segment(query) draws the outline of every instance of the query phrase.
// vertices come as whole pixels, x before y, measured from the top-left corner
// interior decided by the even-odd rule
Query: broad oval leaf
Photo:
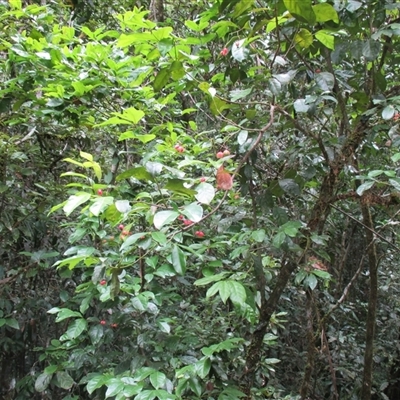
[[[300,188],[298,184],[292,179],[282,179],[280,180],[279,181],[279,185],[282,189],[286,193],[293,196],[297,196],[300,195]]]
[[[166,377],[164,373],[157,371],[156,371],[150,375],[150,381],[152,385],[155,389],[158,389],[164,385],[166,381]]]
[[[186,258],[182,250],[176,245],[174,245],[172,249],[171,256],[171,258],[172,264],[176,272],[181,275],[184,275],[186,271]]]
[[[58,371],[56,374],[57,382],[59,387],[67,390],[71,388],[74,384],[75,383],[71,376],[65,371]]]
[[[89,200],[91,196],[89,193],[83,192],[79,192],[74,195],[70,196],[63,208],[64,212],[68,217],[75,209]]]
[[[35,390],[39,392],[41,392],[45,391],[48,387],[52,378],[53,375],[51,374],[46,374],[44,373],[39,375],[35,382]]]
[[[196,193],[195,197],[200,203],[205,204],[210,204],[214,198],[215,196],[215,191],[214,187],[210,184],[206,182],[201,182],[196,188],[197,193]]]
[[[195,203],[191,203],[191,204],[185,206],[182,210],[182,214],[186,216],[189,220],[194,222],[198,222],[202,219],[203,215],[203,209],[199,204]]]
[[[331,73],[327,72],[321,72],[315,75],[315,80],[318,86],[324,91],[330,91],[333,89],[334,83],[335,82],[334,77]]]
[[[164,226],[171,223],[172,222],[179,216],[179,213],[175,211],[171,210],[163,210],[165,211],[160,211],[155,214],[154,217],[153,222],[154,226],[158,229],[160,229]]]
[[[131,209],[131,208],[130,204],[128,200],[117,200],[115,203],[116,209],[121,213],[126,213],[130,211]]]

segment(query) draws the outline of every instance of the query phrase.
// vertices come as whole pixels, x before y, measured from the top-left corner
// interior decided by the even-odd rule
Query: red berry
[[[180,147],[182,146],[180,144],[176,144],[174,147],[176,150]]]
[[[176,150],[180,153],[184,152],[184,148],[181,146],[179,146]]]
[[[193,221],[189,220],[185,220],[187,219],[183,220],[183,224],[186,226],[189,226],[193,224]]]
[[[98,189],[97,192],[98,195],[101,196],[103,195],[103,193],[102,189]]]
[[[122,224],[121,223],[118,227],[119,230],[123,231],[124,229],[124,225]]]
[[[101,285],[103,286],[107,284],[107,281],[104,279],[100,281],[100,285]]]
[[[114,323],[112,324],[111,325],[112,328],[117,328],[118,326],[118,324],[116,323]]]
[[[223,155],[226,156],[230,155],[230,152],[227,148],[225,151],[224,149]]]
[[[125,230],[124,229],[121,233],[122,236],[127,236],[131,233],[129,231]]]
[[[106,325],[106,321],[105,320],[101,320],[100,323],[102,325]]]
[[[219,159],[224,157],[224,153],[220,151],[218,153],[217,151],[216,157]]]
[[[200,231],[196,231],[195,234],[195,236],[199,238],[203,238],[205,236],[204,232]]]
[[[201,177],[200,180],[200,182],[204,182],[208,179],[205,177]]]
[[[225,56],[227,55],[229,51],[228,48],[226,48],[226,47],[222,49],[220,53],[221,56]]]
[[[179,215],[178,218],[178,220],[182,220],[181,221],[185,220],[185,219],[184,215]]]
[[[321,71],[321,69],[317,69],[316,68],[315,73],[320,73]]]

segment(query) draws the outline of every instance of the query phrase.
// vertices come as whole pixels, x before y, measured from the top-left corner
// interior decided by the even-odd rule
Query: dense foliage
[[[400,174],[398,170],[400,98],[397,45],[400,32],[400,3],[390,0],[289,0],[257,1],[253,0],[173,1],[103,2],[76,0],[71,3],[0,1],[1,54],[0,116],[0,311],[1,397],[7,399],[234,399],[394,399],[400,397],[399,303],[400,277],[397,269]]]

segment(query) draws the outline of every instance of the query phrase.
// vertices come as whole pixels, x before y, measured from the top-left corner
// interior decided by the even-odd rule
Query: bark
[[[363,380],[361,396],[363,400],[371,400],[371,395],[373,372],[373,348],[375,331],[378,293],[378,261],[373,233],[370,231],[374,229],[370,208],[367,202],[367,196],[363,196],[361,200],[361,207],[364,225],[371,229],[365,229],[365,234],[368,245],[369,243],[368,250],[369,276],[370,280],[366,329],[366,344],[364,356],[364,365]]]
[[[306,294],[306,308],[307,330],[307,341],[308,339],[307,348],[307,362],[305,368],[303,380],[302,385],[300,389],[300,395],[302,400],[306,399],[311,385],[311,379],[314,368],[316,351],[314,341],[314,330],[312,306],[312,291],[308,290]]]
[[[164,7],[163,0],[151,0],[150,7],[150,19],[155,22],[163,22],[164,20]]]

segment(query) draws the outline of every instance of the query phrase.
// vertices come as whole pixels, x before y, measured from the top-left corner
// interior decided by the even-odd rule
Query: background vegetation
[[[396,399],[400,397],[398,230],[400,137],[398,131],[400,97],[398,39],[400,32],[400,3],[393,0],[303,0],[125,1],[74,0],[70,5],[59,1],[0,1],[0,311],[1,397],[5,399],[219,399]]]

